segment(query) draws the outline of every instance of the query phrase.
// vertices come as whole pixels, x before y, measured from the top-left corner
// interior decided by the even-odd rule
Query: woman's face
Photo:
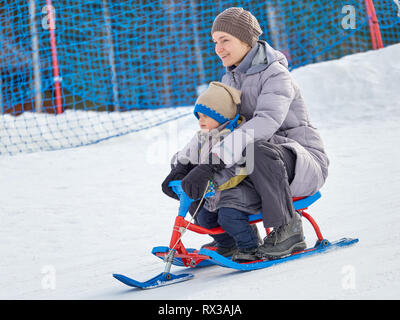
[[[215,51],[216,53],[222,61],[223,66],[227,67],[232,66],[238,66],[251,48],[248,44],[243,42],[237,38],[227,33],[221,31],[217,31],[212,34],[213,41],[215,44]]]

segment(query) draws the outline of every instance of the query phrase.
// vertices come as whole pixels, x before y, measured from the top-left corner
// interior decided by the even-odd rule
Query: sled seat
[[[310,205],[317,201],[321,197],[321,193],[319,191],[314,194],[315,195],[303,197],[293,197],[293,204],[295,211],[307,209]],[[261,221],[262,219],[262,212],[259,212],[261,213],[249,215],[249,222]]]
[[[181,180],[174,180],[169,183],[169,185],[178,196],[180,200],[178,215],[175,222],[175,227],[177,230],[182,227],[200,234],[206,234],[213,235],[226,232],[220,227],[208,229],[189,222],[184,219],[193,200],[188,197],[181,187]],[[294,209],[302,216],[306,218],[312,225],[317,235],[318,241],[322,241],[324,239],[318,226],[314,219],[309,214],[305,212],[305,209],[315,202],[321,197],[321,193],[318,190],[314,195],[303,197],[292,197]],[[254,224],[262,221],[262,212],[255,214],[249,214],[249,223]],[[209,187],[204,197],[213,196],[214,194],[214,189]],[[269,234],[272,228],[266,227],[265,229],[267,234]],[[174,245],[173,241],[171,239],[172,246]]]
[[[174,180],[169,183],[169,185],[178,196],[180,199],[180,204],[178,216],[185,217],[188,211],[189,207],[193,200],[188,197],[183,190],[181,184],[181,180]],[[314,195],[303,197],[292,197],[294,209],[297,211],[301,211],[305,209],[315,202],[321,197],[321,194],[318,190]],[[257,214],[253,214],[249,215],[249,222],[254,223],[262,221],[262,212]],[[211,187],[206,193],[205,197],[212,196],[214,195],[214,191]]]

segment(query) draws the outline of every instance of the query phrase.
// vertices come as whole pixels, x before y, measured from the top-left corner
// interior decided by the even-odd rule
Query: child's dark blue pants
[[[236,209],[224,207],[219,209],[217,212],[211,212],[202,207],[197,215],[197,221],[200,226],[210,229],[221,226],[226,232],[222,234],[215,235],[211,235],[220,247],[229,248],[236,246],[240,249],[249,248],[254,248],[258,246],[258,238],[252,227],[248,224],[248,214],[242,211]]]

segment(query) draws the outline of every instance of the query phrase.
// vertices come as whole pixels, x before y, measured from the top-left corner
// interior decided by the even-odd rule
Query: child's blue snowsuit
[[[227,233],[212,236],[216,241],[219,247],[227,248],[231,248],[236,246],[240,249],[245,249],[258,247],[258,236],[248,222],[248,218],[249,214],[255,214],[260,212],[261,206],[261,201],[250,180],[246,178],[246,171],[240,170],[240,165],[227,168],[213,175],[213,181],[216,187],[215,196],[204,198],[204,205],[198,212],[196,216],[196,222],[201,226],[207,228],[213,228],[221,226]],[[183,149],[175,155],[173,162],[178,161],[182,163],[189,162],[193,164],[202,163],[208,161],[210,150],[214,144],[221,141],[226,136],[232,132],[226,128],[227,122],[219,127],[207,133],[199,131]],[[245,123],[245,119],[241,116],[239,127]]]
[[[222,207],[215,212],[210,212],[202,206],[197,215],[197,220],[200,226],[207,228],[215,228],[221,226],[226,232],[222,234],[211,235],[217,243],[219,247],[228,248],[237,246],[238,249],[256,248],[258,245],[258,237],[252,229],[248,222],[248,213],[232,208]]]

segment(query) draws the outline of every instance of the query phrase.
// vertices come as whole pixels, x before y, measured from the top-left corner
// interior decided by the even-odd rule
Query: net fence
[[[124,0],[120,1],[102,0],[53,0],[50,6],[47,0],[0,0],[0,151],[1,155],[74,147],[98,142],[102,140],[155,126],[191,113],[191,107],[199,94],[210,81],[218,81],[225,71],[215,53],[210,34],[211,25],[216,15],[230,6],[244,7],[257,17],[264,32],[261,38],[286,55],[291,70],[312,63],[334,59],[350,54],[373,49],[370,28],[371,17],[366,8],[367,1],[361,0],[332,1],[324,0],[303,1],[285,0],[252,1],[202,0]],[[400,42],[400,5],[398,0],[377,0],[373,2],[382,37],[383,47]]]

